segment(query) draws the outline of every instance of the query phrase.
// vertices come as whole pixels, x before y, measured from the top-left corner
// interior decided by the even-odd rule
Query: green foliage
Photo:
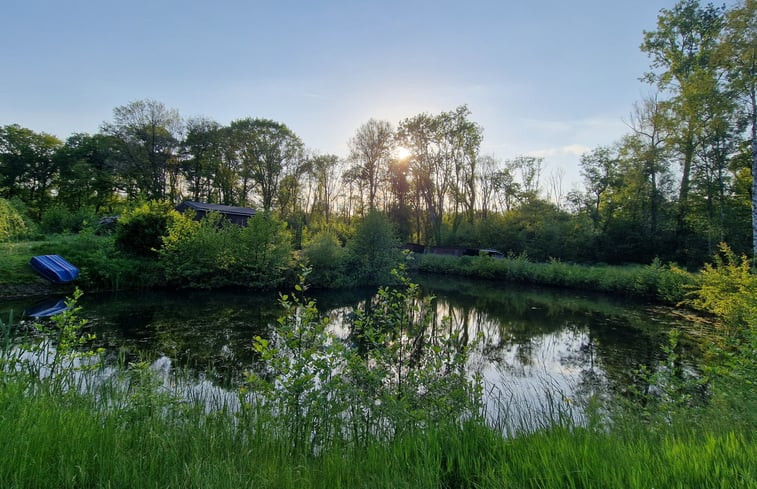
[[[234,285],[258,288],[272,288],[282,283],[291,267],[291,252],[290,237],[283,224],[270,215],[260,214],[249,220],[247,227],[241,227],[224,220],[219,213],[212,213],[198,223],[187,216],[175,215],[171,221],[159,252],[159,259],[168,283],[182,287],[210,288]]]
[[[347,268],[350,280],[354,283],[361,285],[378,285],[390,283],[391,277],[391,270],[398,266],[402,258],[397,237],[390,221],[383,214],[376,212],[371,212],[358,225],[354,235],[347,245]]]
[[[530,260],[525,254],[511,255],[501,260],[486,256],[474,257],[457,257],[429,254],[415,255],[415,267],[421,271],[524,283],[581,289],[621,294],[649,299],[656,299],[674,304],[681,301],[693,280],[692,275],[672,265],[662,265],[658,259],[649,266],[590,266],[565,263],[555,259],[545,263],[537,263]]]
[[[247,374],[248,387],[263,398],[271,409],[282,416],[294,452],[305,449],[309,453],[333,447],[336,442],[365,446],[375,439],[393,439],[409,432],[443,423],[458,424],[464,417],[475,418],[480,410],[478,404],[481,394],[478,383],[467,378],[465,370],[468,349],[455,334],[431,328],[433,312],[430,299],[421,300],[418,286],[410,282],[401,269],[394,273],[403,286],[397,289],[380,288],[375,303],[358,310],[351,326],[356,346],[351,348],[329,330],[329,318],[320,316],[314,301],[303,298],[305,273],[293,294],[280,296],[284,312],[268,340],[256,336],[254,346],[267,366],[263,374]],[[253,401],[245,398],[247,409]]]
[[[0,198],[0,242],[8,241],[12,239],[16,238],[25,234],[27,230],[24,220],[18,212],[7,200]]]
[[[314,301],[300,296],[305,290],[305,270],[294,293],[281,296],[279,301],[284,311],[269,339],[255,337],[254,349],[265,363],[266,367],[262,375],[255,373],[247,373],[247,383],[254,392],[261,395],[269,408],[280,415],[291,444],[292,451],[309,453],[333,443],[334,439],[340,437],[341,423],[339,417],[345,408],[342,392],[343,385],[341,376],[347,351],[338,338],[328,331],[329,318],[320,316]],[[242,405],[250,408],[249,400]],[[248,391],[244,387],[242,396]]]
[[[52,317],[52,324],[38,323],[34,324],[36,331],[52,341],[53,354],[51,359],[47,354],[52,346],[46,343],[39,343],[31,347],[31,351],[41,353],[45,360],[43,366],[49,370],[51,375],[69,375],[73,372],[84,370],[93,370],[99,368],[104,348],[93,349],[86,348],[95,338],[94,334],[84,332],[89,321],[80,317],[81,307],[77,304],[83,293],[80,289],[76,288],[72,296],[65,299],[66,309],[60,313]]]
[[[737,257],[724,242],[720,247],[720,253],[715,255],[714,264],[706,264],[697,277],[696,285],[687,302],[692,307],[712,313],[722,321],[719,335],[713,335],[710,346],[711,357],[708,370],[712,380],[716,402],[724,403],[729,406],[729,412],[736,412],[740,418],[757,422],[757,390],[754,383],[757,378],[757,360],[754,355],[757,350],[757,277],[750,269],[750,262],[745,256]]]
[[[634,395],[630,401],[634,404],[629,408],[633,413],[650,422],[670,424],[676,419],[686,416],[691,416],[698,411],[692,408],[703,406],[706,400],[705,389],[708,379],[687,370],[681,361],[679,349],[680,331],[675,328],[668,333],[668,343],[661,346],[666,359],[660,364],[651,368],[645,365],[635,372],[640,387],[634,385],[631,390]]]
[[[179,215],[168,202],[151,201],[139,205],[123,213],[117,223],[115,233],[116,245],[120,249],[138,256],[147,257],[155,256],[162,245],[162,238],[166,235],[170,222]]]
[[[338,288],[345,283],[345,265],[346,251],[341,245],[336,235],[329,231],[325,231],[316,235],[307,243],[303,249],[303,253],[307,260],[307,265],[313,269],[307,278],[314,287]]]
[[[714,258],[714,264],[706,264],[697,276],[696,287],[692,298],[687,302],[695,308],[709,312],[721,318],[727,326],[736,330],[754,328],[757,324],[757,275],[751,272],[750,260],[745,256],[737,257],[726,244],[722,243],[720,247],[720,251]]]
[[[56,233],[71,232],[76,233],[81,231],[85,228],[94,225],[97,218],[89,209],[80,209],[76,211],[72,211],[63,206],[53,206],[44,211],[40,223],[40,227],[43,232],[52,234]]]
[[[391,271],[401,285],[395,288],[381,287],[374,301],[357,310],[352,326],[352,333],[360,352],[348,361],[348,369],[343,376],[350,380],[348,402],[350,408],[349,421],[353,435],[358,436],[373,432],[390,437],[440,423],[457,423],[465,418],[474,419],[481,413],[481,382],[479,377],[467,378],[466,367],[468,353],[477,341],[466,344],[450,324],[448,318],[440,328],[433,327],[434,314],[433,297],[422,298],[419,287],[407,278],[404,267]]]
[[[59,254],[79,268],[80,272],[77,284],[89,291],[100,290],[114,290],[149,287],[159,284],[162,279],[153,259],[136,257],[117,248],[113,236],[97,236],[92,229],[86,229],[76,235],[60,235],[48,240],[31,244],[25,258],[27,264],[31,255],[50,254]]]

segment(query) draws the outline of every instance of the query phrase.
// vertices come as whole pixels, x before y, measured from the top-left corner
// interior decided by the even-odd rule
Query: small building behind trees
[[[182,213],[190,209],[194,211],[195,215],[195,220],[200,220],[206,216],[211,212],[217,212],[234,224],[246,227],[249,219],[255,216],[257,212],[255,209],[244,207],[239,207],[216,204],[210,204],[192,201],[185,201],[176,207],[176,210]]]

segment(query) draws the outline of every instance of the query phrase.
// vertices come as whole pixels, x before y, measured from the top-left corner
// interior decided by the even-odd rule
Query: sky
[[[626,123],[634,105],[653,90],[638,79],[649,69],[649,58],[639,50],[644,30],[655,30],[658,11],[676,4],[669,0],[531,0],[277,1],[69,0],[0,0],[0,125],[15,124],[64,139],[77,132],[96,133],[104,122],[112,121],[113,109],[140,99],[155,99],[186,117],[205,116],[225,125],[236,119],[262,117],[285,123],[315,152],[348,156],[348,141],[360,126],[373,117],[394,123],[423,112],[437,114],[467,103],[473,120],[485,129],[481,152],[505,160],[521,155],[544,156],[543,181],[550,173],[561,173],[566,191],[580,183],[580,154],[602,145],[611,145],[629,131]]]

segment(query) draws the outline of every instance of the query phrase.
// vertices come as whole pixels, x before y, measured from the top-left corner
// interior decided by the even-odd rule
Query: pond
[[[481,372],[486,383],[487,401],[493,409],[503,400],[513,401],[522,414],[537,410],[555,400],[567,403],[594,394],[623,393],[634,379],[634,372],[642,365],[653,366],[663,358],[661,347],[672,327],[694,333],[700,326],[673,309],[597,294],[446,277],[421,275],[413,277],[427,294],[433,294],[436,322],[448,316],[451,326],[471,341],[480,337],[470,360],[470,369]],[[104,346],[113,358],[119,355],[130,360],[143,360],[181,368],[219,387],[233,388],[240,383],[244,371],[256,368],[258,360],[251,347],[255,335],[266,336],[269,327],[281,313],[276,292],[230,291],[133,291],[110,294],[85,295],[81,300],[83,312],[97,335],[100,346]],[[375,289],[351,289],[339,291],[311,291],[321,311],[329,314],[338,333],[347,334],[349,316],[356,305],[363,304],[375,294]],[[682,341],[682,358],[695,370],[701,357],[694,341]],[[29,307],[28,301],[0,302],[0,317],[7,318],[10,308],[19,311]]]

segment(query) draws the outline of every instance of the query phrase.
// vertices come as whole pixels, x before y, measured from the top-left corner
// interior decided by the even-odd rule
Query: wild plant
[[[345,348],[337,337],[328,331],[329,317],[321,317],[314,300],[305,297],[307,275],[310,270],[304,269],[293,293],[280,296],[279,302],[284,310],[268,340],[256,335],[252,346],[266,364],[263,372],[246,372],[246,386],[242,391],[242,408],[249,411],[253,407],[247,394],[251,390],[257,397],[251,401],[262,402],[283,425],[282,429],[291,442],[292,451],[312,451],[334,439],[338,434],[339,426],[338,419],[344,409],[341,393],[342,384],[339,373],[344,370],[347,354]]]
[[[645,418],[652,421],[661,421],[669,423],[683,410],[704,405],[707,397],[708,377],[687,369],[681,360],[680,349],[680,340],[681,332],[677,329],[672,329],[668,334],[667,343],[660,346],[665,356],[664,360],[654,368],[643,364],[635,373],[638,381],[631,391],[634,396],[632,408],[636,409]]]
[[[255,337],[254,346],[267,367],[260,373],[248,373],[243,393],[243,407],[252,413],[255,401],[265,403],[283,424],[281,428],[295,450],[317,451],[338,440],[359,445],[378,439],[390,440],[413,430],[436,424],[452,424],[480,415],[480,382],[468,376],[465,368],[469,347],[446,321],[439,327],[434,325],[431,299],[421,299],[419,287],[408,280],[404,267],[392,272],[402,285],[396,288],[381,287],[374,301],[356,311],[351,322],[350,345],[329,331],[329,319],[321,316],[314,301],[304,298],[306,273],[302,274],[294,293],[280,298],[284,311],[269,339]]]
[[[404,265],[391,272],[401,285],[394,288],[380,287],[373,303],[357,310],[352,326],[352,334],[358,348],[352,351],[355,356],[349,364],[351,414],[350,418],[353,434],[361,432],[379,434],[390,438],[406,431],[434,424],[454,423],[467,417],[480,415],[480,383],[477,378],[469,378],[466,371],[467,356],[471,347],[447,318],[436,324],[432,297],[423,298],[419,286],[409,281]]]
[[[76,288],[72,296],[65,299],[66,309],[50,318],[52,324],[35,322],[34,327],[37,332],[42,334],[49,341],[37,343],[31,350],[44,353],[45,365],[53,374],[69,371],[93,370],[101,366],[100,362],[104,348],[89,349],[84,347],[96,339],[94,334],[83,332],[89,321],[80,317],[81,307],[77,304],[83,293],[80,289]],[[50,359],[49,353],[53,353]]]

